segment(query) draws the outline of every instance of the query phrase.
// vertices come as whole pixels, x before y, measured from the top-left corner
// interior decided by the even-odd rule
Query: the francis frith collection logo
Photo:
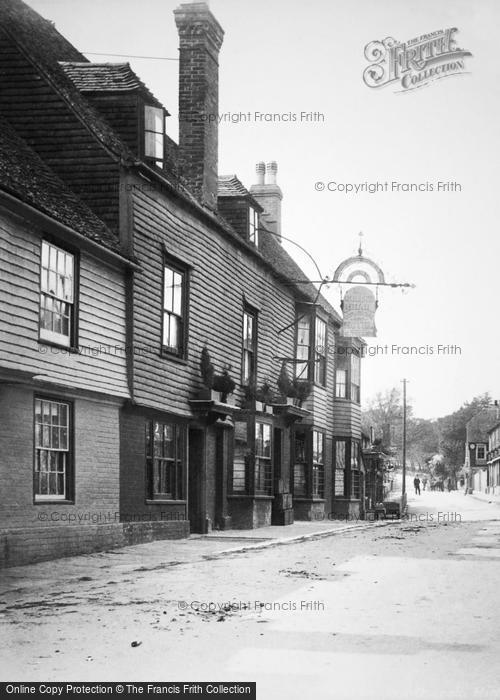
[[[388,37],[381,41],[373,41],[366,45],[364,53],[370,64],[363,72],[363,80],[368,87],[377,88],[392,84],[398,87],[398,91],[406,91],[422,87],[436,80],[466,72],[465,58],[473,56],[469,51],[461,49],[456,45],[455,36],[457,27],[432,32],[404,42]]]

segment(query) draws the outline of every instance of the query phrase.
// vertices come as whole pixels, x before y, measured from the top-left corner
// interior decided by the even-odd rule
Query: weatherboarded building
[[[242,528],[356,514],[363,508],[360,416],[360,344],[340,337],[341,318],[299,268],[282,244],[280,191],[275,162],[257,164],[255,184],[248,191],[235,175],[218,176],[218,123],[205,117],[218,111],[218,55],[224,31],[204,3],[182,4],[175,13],[180,43],[179,144],[165,134],[167,111],[127,64],[92,64],[60,35],[53,26],[19,0],[6,0],[0,9],[0,114],[6,125],[2,142],[2,217],[0,377],[0,464],[3,479],[1,532],[4,562],[12,563],[215,529]]]

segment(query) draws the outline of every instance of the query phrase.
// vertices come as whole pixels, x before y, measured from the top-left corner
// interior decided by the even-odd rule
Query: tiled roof
[[[233,175],[224,175],[218,177],[218,197],[251,197],[250,193],[234,173]]]
[[[149,102],[158,106],[162,105],[131,68],[129,63],[106,63],[72,62],[59,61],[61,66],[66,74],[80,91],[84,93],[107,92],[131,92],[138,91],[142,93]]]
[[[131,163],[136,160],[134,155],[98,111],[90,104],[66,75],[59,62],[87,62],[87,59],[58,32],[53,24],[42,17],[21,0],[0,0],[0,28],[8,33],[37,67],[40,72],[48,77],[55,88],[77,115],[116,159]]]
[[[6,192],[86,237],[118,252],[120,251],[118,239],[107,227],[57,176],[28,145],[25,141],[20,138],[8,122],[0,117],[0,188]]]

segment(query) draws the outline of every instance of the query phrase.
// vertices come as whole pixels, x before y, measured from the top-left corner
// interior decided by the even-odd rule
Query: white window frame
[[[185,326],[186,304],[186,271],[172,264],[167,259],[164,263],[163,278],[162,333],[162,348],[165,353],[180,357],[185,356]],[[176,343],[172,345],[172,337],[174,333],[172,329],[172,323],[174,323],[176,328]],[[167,285],[171,278],[172,283]]]
[[[40,340],[67,347],[71,346],[74,337],[75,305],[75,278],[76,260],[75,255],[47,240],[42,240],[41,249],[40,283],[39,322],[39,336]],[[47,318],[51,318],[53,327],[55,317],[59,317],[60,321],[67,318],[68,333],[62,333],[45,326]]]
[[[71,460],[71,417],[72,405],[65,401],[53,398],[36,396],[34,407],[34,423],[35,427],[34,444],[34,494],[35,502],[46,501],[69,501],[69,496]],[[47,483],[50,489],[51,475],[63,474],[63,484],[62,493],[40,493],[40,485],[43,472],[47,475]],[[53,406],[65,407],[66,423],[57,423],[53,421]],[[50,406],[50,423],[43,422],[44,410],[44,404]],[[50,469],[53,458],[60,463],[60,468]],[[38,468],[43,462],[47,465],[47,469]],[[37,421],[37,415],[42,417],[41,422]]]
[[[157,166],[162,168],[164,163],[165,133],[165,114],[163,108],[150,105],[144,105],[144,154],[146,159],[154,161]],[[154,148],[155,152],[148,152],[150,144],[149,141],[151,137],[154,144]],[[161,128],[147,128],[151,126],[156,126],[157,119],[161,119]],[[159,148],[160,154],[155,150]]]
[[[259,215],[256,209],[249,205],[249,226],[248,231],[249,241],[258,248],[259,238]]]

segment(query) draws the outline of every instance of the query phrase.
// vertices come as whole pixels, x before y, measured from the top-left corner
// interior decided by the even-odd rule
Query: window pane
[[[316,336],[315,341],[316,351],[324,356],[326,349],[326,325],[324,321],[318,318],[316,320]]]
[[[306,464],[299,463],[294,465],[294,496],[306,496]]]
[[[346,398],[347,393],[346,390],[347,386],[346,382],[347,382],[347,370],[336,370],[336,385],[335,390],[336,394],[335,394],[337,398]]]
[[[145,106],[145,129],[152,132],[163,133],[163,109],[150,106]]]
[[[182,314],[182,275],[174,271],[173,278],[173,312],[179,316],[183,315]]]
[[[163,135],[154,133],[150,131],[146,131],[145,136],[145,156],[157,160],[163,160],[163,146],[164,142]]]
[[[235,456],[233,464],[233,492],[246,492],[246,465],[245,460],[243,456]]]
[[[306,451],[305,436],[301,435],[297,435],[295,439],[295,462],[306,462]]]
[[[69,449],[69,408],[67,404],[55,401],[36,399],[34,407],[35,429],[35,483],[36,495],[64,498],[66,494],[66,487],[67,453]]]
[[[297,329],[297,345],[303,345],[309,347],[310,323],[310,319],[306,316],[301,318],[298,322]]]
[[[313,431],[313,461],[317,463],[324,463],[324,434],[318,431]]]
[[[170,316],[170,331],[167,346],[172,349],[177,350],[179,349],[179,319],[174,316]]]
[[[174,274],[173,270],[168,267],[164,267],[164,309],[169,311],[173,311],[173,294],[172,294]]]
[[[346,441],[337,441],[335,446],[336,460],[336,469],[345,469],[345,465]]]
[[[146,421],[145,426],[145,438],[146,454],[149,458],[152,454],[152,441],[151,437],[152,425],[151,421]]]
[[[47,242],[46,241],[42,241],[42,249],[41,253],[42,267],[46,268],[48,267],[49,257],[49,246]]]
[[[169,423],[153,423],[153,442],[152,449],[155,457],[151,468],[151,463],[146,458],[146,465],[149,482],[149,493],[154,497],[182,499],[183,487],[183,452],[182,447],[184,436],[184,427]],[[146,436],[146,444],[148,449],[150,437]]]
[[[69,339],[71,329],[72,305],[74,298],[74,256],[44,241],[42,245],[42,256],[40,312],[40,321],[42,329],[62,335]]]

